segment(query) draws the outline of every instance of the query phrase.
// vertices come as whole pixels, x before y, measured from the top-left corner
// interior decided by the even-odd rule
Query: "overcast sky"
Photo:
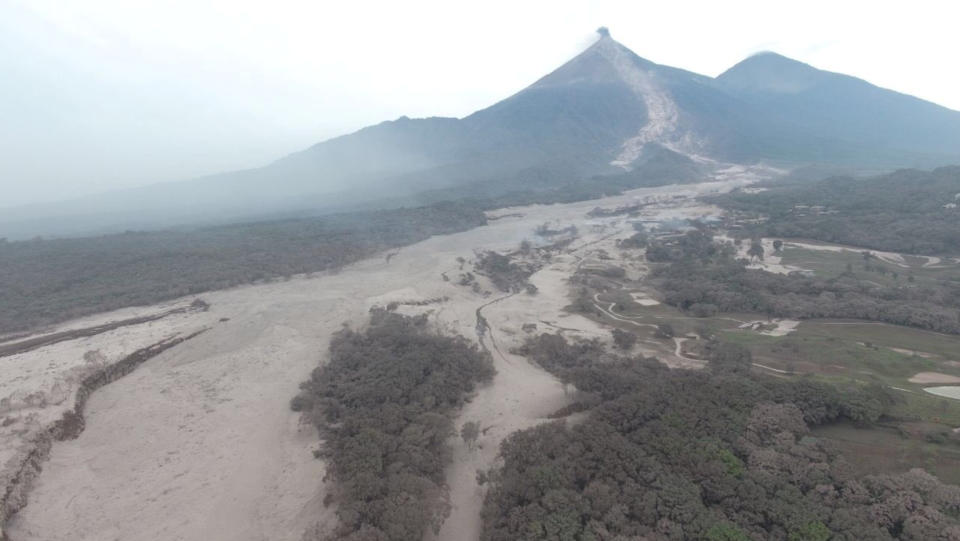
[[[0,208],[260,165],[324,139],[397,116],[463,116],[518,91],[579,52],[595,39],[594,28],[605,24],[617,40],[649,60],[714,76],[753,52],[770,49],[821,68],[853,75],[960,110],[960,71],[957,66],[959,8],[951,1],[829,1],[777,2],[757,0],[643,2],[486,0],[481,2],[430,1],[376,2],[205,0],[0,0]]]

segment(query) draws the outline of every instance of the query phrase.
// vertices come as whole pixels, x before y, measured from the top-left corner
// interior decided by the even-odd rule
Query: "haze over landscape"
[[[954,8],[922,1],[908,6],[813,2],[793,10],[760,2],[700,5],[530,4],[468,9],[443,3],[340,6],[204,2],[150,6],[100,0],[79,6],[43,1],[0,6],[0,64],[10,75],[3,89],[0,199],[0,540],[499,541],[528,540],[960,540],[960,111],[960,80],[952,69]]]
[[[753,0],[719,5],[683,2],[637,5],[614,2],[560,2],[492,3],[463,17],[459,7],[437,1],[400,6],[361,2],[333,6],[289,1],[266,5],[255,2],[122,2],[102,0],[72,4],[46,0],[26,2],[15,0],[0,6],[0,66],[4,71],[0,160],[1,208],[54,200],[163,181],[173,181],[263,165],[315,143],[386,119],[435,116],[464,117],[513,93],[572,56],[592,41],[590,29],[612,23],[618,40],[649,60],[713,77],[753,53],[768,49],[827,70],[845,73],[959,110],[960,78],[949,68],[953,49],[947,42],[956,8],[931,0],[910,5],[815,1],[785,15],[779,6]],[[862,13],[870,13],[870,25],[858,24]]]

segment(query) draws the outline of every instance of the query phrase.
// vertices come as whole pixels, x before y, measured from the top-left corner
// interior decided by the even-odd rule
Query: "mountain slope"
[[[960,113],[914,97],[878,87],[855,77],[824,71],[774,53],[762,53],[748,58],[717,77],[720,87],[750,102],[764,114],[801,129],[840,140],[854,142],[878,152],[890,150],[902,156],[913,153],[912,159],[939,161],[960,157]]]
[[[0,237],[21,238],[36,235],[81,234],[314,214],[340,209],[385,207],[416,203],[423,192],[492,196],[516,190],[540,190],[601,175],[622,175],[649,161],[645,153],[677,153],[706,168],[719,162],[771,161],[788,165],[812,163],[877,167],[930,166],[960,161],[960,113],[877,87],[851,77],[825,72],[775,54],[758,55],[745,60],[716,79],[648,61],[631,52],[601,28],[599,39],[582,53],[514,95],[464,118],[396,119],[317,144],[260,168],[94,196],[68,202],[6,210],[0,218]]]

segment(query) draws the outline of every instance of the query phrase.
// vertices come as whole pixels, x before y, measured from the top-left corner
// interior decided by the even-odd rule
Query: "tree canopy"
[[[447,440],[455,434],[451,416],[479,383],[489,380],[495,374],[489,355],[461,337],[442,336],[429,330],[425,317],[407,317],[380,309],[372,311],[369,327],[362,332],[344,329],[331,341],[329,362],[315,369],[291,404],[318,428],[324,443],[319,454],[328,460],[329,474],[335,483],[338,524],[333,531],[312,531],[313,538],[326,541],[348,540],[406,541],[423,538],[426,532],[439,528],[449,511],[443,471],[451,458]]]
[[[735,540],[770,539],[789,541],[839,540],[954,539],[960,536],[960,487],[945,485],[920,469],[897,475],[852,476],[845,460],[826,443],[810,435],[808,427],[842,418],[868,423],[881,416],[887,403],[882,390],[852,386],[843,390],[809,381],[788,381],[750,374],[736,368],[747,352],[729,347],[711,347],[711,371],[670,370],[652,360],[608,356],[597,343],[570,344],[557,335],[543,335],[529,342],[525,352],[585,393],[602,395],[602,402],[573,427],[558,421],[513,434],[500,447],[504,465],[487,476],[491,484],[483,507],[483,541],[675,539]]]

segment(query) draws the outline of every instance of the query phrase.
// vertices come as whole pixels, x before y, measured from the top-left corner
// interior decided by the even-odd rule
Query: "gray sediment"
[[[85,425],[84,411],[87,400],[96,390],[129,374],[146,361],[171,348],[195,337],[209,329],[205,328],[187,335],[170,337],[136,351],[124,357],[115,363],[100,369],[84,378],[77,389],[73,408],[68,410],[58,419],[33,436],[18,457],[11,462],[15,465],[1,474],[0,483],[0,541],[11,541],[5,532],[7,521],[27,504],[29,492],[35,479],[41,474],[43,464],[48,458],[54,442],[75,439],[83,432]]]

